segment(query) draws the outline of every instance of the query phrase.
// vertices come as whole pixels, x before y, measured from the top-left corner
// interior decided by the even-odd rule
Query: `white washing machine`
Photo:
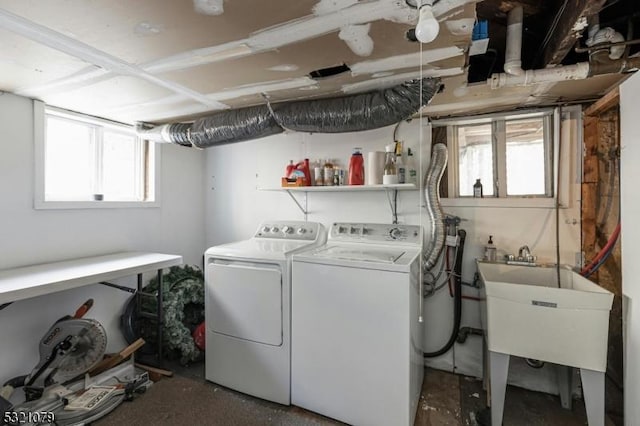
[[[419,320],[422,234],[420,226],[336,223],[330,229],[327,245],[293,256],[292,273],[292,404],[354,425],[413,425],[419,400],[424,373],[421,324]]]
[[[318,223],[293,221],[271,221],[262,224],[250,240],[212,247],[205,252],[205,301],[206,335],[205,376],[208,380],[244,393],[282,404],[290,404],[290,323],[291,254],[323,244],[326,239],[324,227]]]

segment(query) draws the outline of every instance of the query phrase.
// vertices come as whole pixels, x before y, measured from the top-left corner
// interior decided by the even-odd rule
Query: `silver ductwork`
[[[446,236],[445,234],[444,215],[440,203],[439,189],[441,180],[447,164],[448,154],[447,147],[443,144],[439,143],[434,146],[430,164],[424,178],[423,184],[427,214],[430,220],[429,238],[424,253],[424,269],[429,270],[435,266],[444,246]]]
[[[169,143],[202,148],[260,138],[280,133],[286,130],[317,133],[337,133],[363,131],[387,126],[409,118],[430,101],[441,86],[440,79],[434,78],[427,78],[420,80],[415,80],[390,88],[365,93],[332,98],[280,103],[256,106],[224,111],[198,119],[192,123],[178,123],[155,126],[137,125],[136,130],[140,137],[154,142]]]

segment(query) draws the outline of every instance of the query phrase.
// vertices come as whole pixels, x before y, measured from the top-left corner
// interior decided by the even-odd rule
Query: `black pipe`
[[[22,387],[25,383],[28,376],[29,375],[22,375],[11,379],[4,383],[3,387],[6,386],[10,386],[14,388]]]
[[[465,343],[467,339],[470,334],[474,335],[483,336],[484,334],[483,330],[481,329],[470,327],[463,327],[458,330],[460,331],[459,332],[457,337],[457,341],[460,345],[461,344]]]
[[[459,242],[458,253],[455,260],[454,271],[454,323],[449,341],[439,350],[432,352],[426,352],[423,354],[425,358],[429,358],[439,356],[449,351],[456,341],[460,327],[462,310],[462,279],[461,275],[462,269],[462,263],[466,234],[466,230],[458,230]]]

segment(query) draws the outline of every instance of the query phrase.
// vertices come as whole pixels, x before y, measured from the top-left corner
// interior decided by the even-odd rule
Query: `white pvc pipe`
[[[154,128],[147,129],[139,122],[136,126],[136,135],[142,139],[147,140],[151,142],[162,143],[172,143],[170,135],[170,124],[165,124],[153,127]]]
[[[519,76],[523,74],[521,62],[522,36],[523,28],[523,10],[522,6],[517,6],[508,12],[508,21],[506,39],[506,46],[504,70],[507,74]]]
[[[573,65],[542,69],[532,70],[523,70],[521,64],[522,35],[523,21],[523,10],[522,6],[516,6],[508,13],[508,20],[504,69],[505,73],[492,75],[490,83],[492,89],[514,86],[524,86],[536,84],[557,82],[561,81],[585,79],[589,76],[590,66],[588,62]]]
[[[521,75],[501,74],[493,74],[491,78],[491,88],[495,89],[503,87],[518,86],[524,86],[543,83],[549,83],[570,80],[577,80],[586,79],[589,75],[590,66],[588,62],[577,63],[577,64],[558,67],[523,71]]]

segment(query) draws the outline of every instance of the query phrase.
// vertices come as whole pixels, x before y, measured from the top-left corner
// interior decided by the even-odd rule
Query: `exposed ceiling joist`
[[[479,19],[486,19],[492,21],[506,21],[507,13],[516,6],[523,6],[524,16],[535,15],[549,8],[549,6],[538,0],[485,0],[477,4],[477,13]]]
[[[580,37],[587,24],[587,18],[599,12],[606,0],[565,0],[560,6],[555,18],[552,22],[550,29],[551,33],[543,52],[541,67],[557,65],[561,63]]]
[[[584,111],[585,115],[590,116],[594,116],[606,111],[611,108],[619,104],[619,89],[620,88],[616,87],[590,106]]]

